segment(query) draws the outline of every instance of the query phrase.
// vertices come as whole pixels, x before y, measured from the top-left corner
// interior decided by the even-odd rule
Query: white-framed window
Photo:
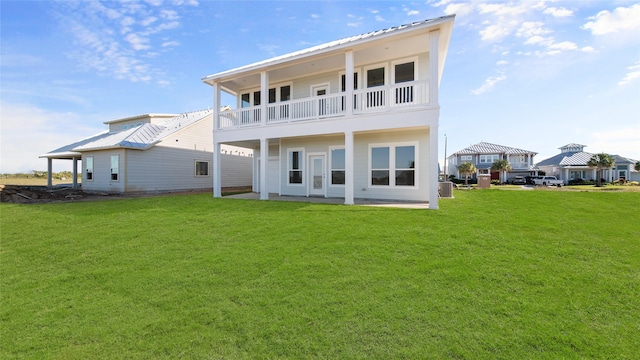
[[[119,155],[111,155],[110,160],[111,167],[110,168],[110,180],[113,181],[119,181]]]
[[[388,63],[382,63],[368,66],[364,68],[364,87],[369,88],[381,86],[384,86],[388,84]]]
[[[487,154],[485,155],[480,155],[479,159],[481,164],[488,163],[488,164],[492,164],[496,161],[499,160],[500,156],[497,154]]]
[[[392,76],[391,82],[395,84],[412,81],[416,81],[418,78],[418,57],[410,57],[412,58],[407,58],[393,61],[391,64],[392,68],[391,76]]]
[[[586,177],[586,172],[581,170],[571,170],[569,174],[569,178],[570,180],[585,179]]]
[[[303,176],[304,153],[303,149],[288,149],[287,154],[288,181],[288,184],[293,185],[303,185]]]
[[[345,147],[335,147],[330,147],[330,160],[331,178],[330,185],[335,186],[345,186]]]
[[[461,161],[464,162],[471,162],[473,158],[473,156],[471,155],[461,155],[460,158]]]
[[[195,163],[195,176],[209,176],[209,162],[207,161],[200,161],[196,160]]]
[[[345,92],[346,90],[346,75],[344,71],[339,72],[340,78],[340,84],[341,92]],[[354,85],[353,87],[355,91],[359,88],[360,78],[360,71],[356,70],[353,75],[354,77]]]
[[[288,82],[275,85],[269,88],[268,93],[268,103],[282,102],[291,100],[292,92],[292,83]],[[247,90],[241,93],[239,107],[244,108],[253,106],[257,106],[261,104],[261,91],[258,87],[253,89]]]
[[[85,177],[83,180],[89,181],[93,181],[94,165],[94,160],[93,156],[88,156],[84,158],[85,168]]]
[[[372,187],[382,186],[397,187],[416,187],[417,181],[417,166],[418,144],[413,142],[411,143],[385,144],[369,144],[369,185]]]

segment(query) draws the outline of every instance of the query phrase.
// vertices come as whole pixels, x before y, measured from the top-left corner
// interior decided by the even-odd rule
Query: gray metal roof
[[[82,140],[78,142],[66,145],[41,156],[49,158],[70,158],[76,156],[80,156],[82,151],[86,151],[119,148],[125,148],[142,150],[146,150],[168,136],[205,118],[213,115],[213,110],[202,110],[192,112],[184,113],[158,124],[146,123],[140,126],[122,131],[114,132],[103,132]]]
[[[559,148],[559,149],[570,148],[583,148],[587,146],[588,145],[584,145],[575,143],[572,143],[565,145]]]
[[[430,26],[451,21],[455,18],[455,14],[431,19],[424,20],[385,29],[374,31],[367,33],[337,40],[315,46],[250,64],[221,72],[204,77],[202,81],[206,82],[209,80],[226,76],[237,73],[260,68],[296,59],[302,57],[318,54],[339,48],[345,45],[350,45],[363,41],[367,41],[376,38],[410,29]]]
[[[536,164],[536,166],[579,166],[586,167],[588,162],[594,154],[586,152],[564,152],[542,161]],[[634,164],[638,161],[628,158],[617,155],[611,155],[614,159],[616,164]]]
[[[538,166],[587,166],[587,163],[593,154],[586,152],[565,152],[544,160],[535,164]]]
[[[462,155],[477,154],[506,154],[510,155],[525,154],[532,154],[534,155],[538,153],[532,151],[509,147],[485,142],[480,142],[480,143],[473,145],[454,153],[450,156]]]

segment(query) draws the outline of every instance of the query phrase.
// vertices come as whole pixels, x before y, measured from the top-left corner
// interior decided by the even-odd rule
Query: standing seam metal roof
[[[202,78],[202,82],[213,78],[222,77],[231,74],[249,69],[261,67],[269,64],[276,63],[283,60],[292,59],[299,56],[321,51],[349,43],[399,31],[408,28],[416,27],[437,22],[455,18],[455,15],[449,15],[440,17],[411,23],[385,29],[370,32],[363,34],[345,38],[333,41],[297,51],[250,64],[210,75]]]
[[[450,156],[470,154],[500,154],[502,153],[511,155],[524,154],[537,154],[536,152],[515,148],[500,145],[484,142],[480,142],[480,143],[470,146],[464,149],[454,153]]]
[[[113,148],[126,148],[144,150],[149,148],[168,136],[213,114],[213,110],[199,110],[201,111],[188,112],[167,120],[159,124],[146,123],[138,127],[116,132],[103,132],[72,144],[67,145],[41,156],[42,157],[50,157],[78,155],[83,151],[108,149]]]

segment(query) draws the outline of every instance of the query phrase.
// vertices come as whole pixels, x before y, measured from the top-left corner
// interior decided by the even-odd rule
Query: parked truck
[[[535,179],[533,179],[534,185],[551,186],[555,186],[560,187],[565,184],[563,180],[559,180],[554,176],[542,176],[542,177]]]

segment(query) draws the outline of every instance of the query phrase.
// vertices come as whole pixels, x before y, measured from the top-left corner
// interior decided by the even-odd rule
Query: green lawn
[[[1,233],[0,274],[0,358],[65,359],[138,359],[161,358],[232,359],[372,358],[377,359],[555,359],[636,359],[640,348],[640,193],[602,192],[477,190],[455,192],[456,199],[443,199],[437,211],[212,198],[201,194],[90,202],[26,205],[0,204]]]

